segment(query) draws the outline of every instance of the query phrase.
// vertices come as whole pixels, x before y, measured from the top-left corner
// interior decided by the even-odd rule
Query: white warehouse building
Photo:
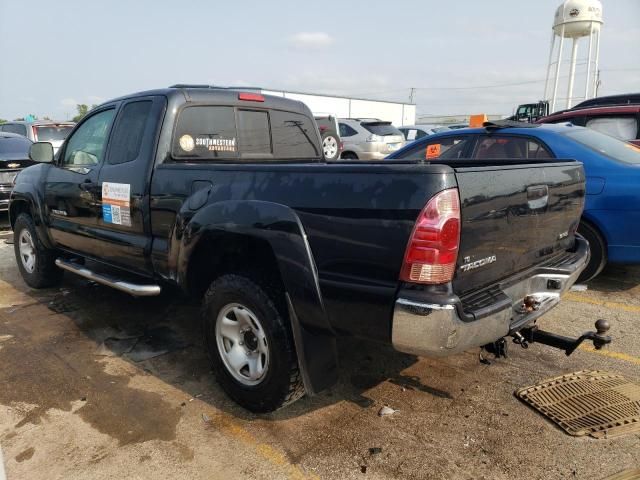
[[[394,126],[414,125],[416,118],[416,108],[414,104],[336,96],[279,90],[272,90],[257,88],[251,89],[267,95],[279,96],[300,101],[306,104],[315,116],[331,115],[340,118],[375,118],[385,121],[390,121]]]

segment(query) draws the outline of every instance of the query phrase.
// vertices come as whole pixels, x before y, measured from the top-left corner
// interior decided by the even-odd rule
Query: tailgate
[[[582,164],[574,161],[557,161],[553,163],[511,165],[466,167],[455,169],[461,204],[461,237],[457,268],[453,283],[455,293],[462,294],[498,282],[518,272],[551,259],[573,245],[574,235],[584,206],[585,180]]]

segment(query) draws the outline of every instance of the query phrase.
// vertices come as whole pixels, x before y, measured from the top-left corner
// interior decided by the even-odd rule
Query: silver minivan
[[[48,142],[52,144],[54,148],[54,152],[56,152],[76,124],[73,122],[61,122],[42,120],[36,120],[34,121],[14,121],[5,123],[0,125],[0,131],[18,134],[27,137],[33,142]]]
[[[361,160],[381,160],[405,145],[405,139],[402,133],[389,122],[376,119],[350,118],[352,119],[339,119],[339,133],[343,143],[343,150],[340,158],[344,159]]]

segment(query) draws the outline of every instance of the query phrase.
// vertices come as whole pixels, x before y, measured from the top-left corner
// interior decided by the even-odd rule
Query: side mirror
[[[54,152],[52,144],[48,142],[37,142],[30,145],[29,155],[30,159],[37,162],[44,163],[49,163],[53,161],[54,156]]]

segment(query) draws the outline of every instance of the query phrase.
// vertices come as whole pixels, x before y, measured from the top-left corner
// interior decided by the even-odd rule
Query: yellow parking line
[[[295,464],[291,464],[283,453],[277,449],[267,444],[260,442],[248,431],[234,420],[227,414],[220,412],[213,415],[210,421],[221,432],[233,438],[254,449],[258,455],[273,465],[280,468],[286,472],[288,478],[292,480],[319,480],[318,476],[310,473],[306,473]]]
[[[636,357],[625,353],[613,351],[605,349],[596,350],[596,349],[590,346],[583,344],[579,346],[579,349],[587,352],[594,353],[608,357],[617,359],[632,363],[640,366],[640,357]]]
[[[586,297],[571,292],[566,294],[563,298],[567,300],[583,303],[602,306],[615,309],[636,313],[640,313],[640,306],[626,304],[599,300]]]

